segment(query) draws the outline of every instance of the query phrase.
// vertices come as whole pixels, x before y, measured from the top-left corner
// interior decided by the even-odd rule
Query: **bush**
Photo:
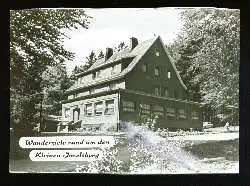
[[[89,163],[88,165],[78,166],[77,165],[76,172],[93,173],[114,173],[112,174],[119,173],[121,170],[121,166],[122,162],[121,161],[117,159],[118,151],[118,149],[116,148],[113,148],[109,149],[104,149],[103,152],[103,157],[101,160],[97,160]]]

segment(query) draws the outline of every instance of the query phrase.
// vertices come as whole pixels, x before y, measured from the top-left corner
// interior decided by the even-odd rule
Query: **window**
[[[187,115],[186,117],[186,113],[184,109],[180,109],[178,110],[179,118],[184,119],[186,119]]]
[[[116,84],[110,84],[109,86],[109,90],[114,90],[116,86],[114,85]]]
[[[85,115],[88,116],[92,116],[93,111],[93,107],[91,102],[90,104],[86,104],[85,111]]]
[[[172,78],[171,77],[171,72],[169,71],[168,70],[167,75],[168,79]]]
[[[105,113],[106,115],[110,115],[114,113],[114,100],[107,100],[106,103]]]
[[[115,72],[115,67],[113,65],[111,69],[111,74],[114,74]]]
[[[147,65],[146,64],[142,64],[142,70],[143,72],[147,72]]]
[[[102,101],[100,102],[95,103],[95,115],[102,115],[103,107],[103,102]]]
[[[82,76],[80,79],[79,77],[79,84],[82,84],[83,80]]]
[[[198,116],[198,112],[197,111],[193,111],[192,114],[192,120],[198,120],[200,118]]]
[[[96,74],[96,78],[100,78],[100,71],[97,71]]]
[[[141,114],[150,114],[150,105],[146,104],[140,104],[141,112]]]
[[[168,88],[165,88],[165,96],[168,97],[169,97],[169,92]]]
[[[70,116],[70,108],[65,108],[65,118],[71,117]]]
[[[159,96],[160,94],[160,87],[155,87],[154,90],[154,95]]]
[[[131,101],[127,101],[123,100],[122,103],[122,108],[124,112],[134,112],[135,110],[135,103]]]
[[[96,72],[93,72],[92,77],[93,80],[96,79]]]
[[[154,54],[158,57],[160,54],[161,53],[157,52]]]
[[[178,98],[178,93],[174,88],[173,93],[174,98]]]
[[[159,67],[155,67],[154,70],[154,72],[155,76],[159,76],[160,72]]]
[[[166,111],[166,116],[171,117],[175,117],[175,109],[173,108],[168,107]]]
[[[164,107],[162,106],[156,105],[155,104],[152,108],[154,112],[154,114],[160,117],[160,118],[164,117]]]
[[[77,98],[79,94],[78,93],[74,93],[73,96],[73,98]]]
[[[89,90],[89,94],[93,94],[95,91],[95,89],[93,88]]]

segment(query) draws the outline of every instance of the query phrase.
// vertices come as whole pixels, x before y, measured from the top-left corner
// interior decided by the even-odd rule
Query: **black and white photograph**
[[[142,174],[198,174],[239,173],[239,77],[240,55],[240,9],[209,7],[162,7],[156,8],[39,8],[10,10],[10,138],[9,173],[53,173],[137,175]]]

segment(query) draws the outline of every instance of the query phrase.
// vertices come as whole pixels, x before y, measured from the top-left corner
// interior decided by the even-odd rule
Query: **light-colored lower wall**
[[[119,120],[118,96],[118,94],[114,94],[110,95],[107,95],[94,98],[92,98],[76,101],[70,103],[66,103],[62,105],[62,114],[63,120],[68,121],[72,121],[73,119],[73,109],[77,107],[81,109],[80,110],[79,120],[82,120],[82,126],[84,129],[84,125],[97,125],[101,124],[101,126],[100,126],[102,129],[109,128],[112,126],[115,128],[116,127]],[[114,113],[111,115],[105,115],[104,112],[99,116],[95,116],[94,114],[91,116],[86,116],[85,113],[85,105],[90,103],[94,103],[102,101],[110,100],[113,99],[114,99]],[[66,118],[65,115],[65,108],[70,108],[69,115],[70,116]]]

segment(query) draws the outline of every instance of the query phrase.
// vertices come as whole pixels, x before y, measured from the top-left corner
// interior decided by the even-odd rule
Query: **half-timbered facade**
[[[130,46],[117,53],[113,53],[112,48],[107,48],[105,57],[97,61],[86,71],[77,75],[77,79],[74,85],[67,90],[68,99],[63,101],[62,108],[62,117],[65,122],[65,130],[75,130],[75,128],[99,130],[120,130],[120,123],[129,121],[131,122],[140,123],[152,118],[156,119],[156,128],[189,128],[202,129],[202,118],[201,105],[195,102],[187,101],[186,96],[187,89],[182,80],[174,64],[174,63],[160,37],[159,36],[152,39],[139,43],[135,37],[130,38]],[[57,131],[63,131],[59,126]]]

